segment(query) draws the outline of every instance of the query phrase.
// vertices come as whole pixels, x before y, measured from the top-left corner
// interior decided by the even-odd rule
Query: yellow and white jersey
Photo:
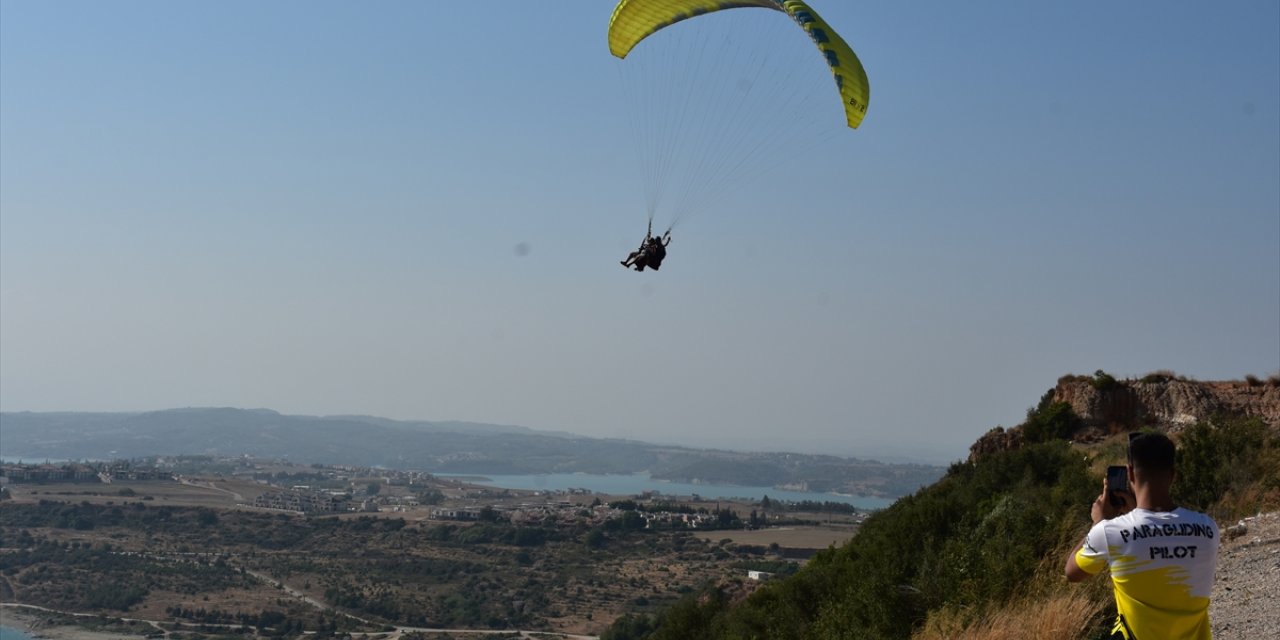
[[[1181,508],[1166,513],[1136,509],[1127,514],[1095,524],[1076,555],[1077,566],[1094,575],[1109,565],[1119,614],[1114,630],[1133,640],[1210,639],[1211,635],[1208,610],[1217,558],[1219,531],[1215,522],[1205,514]]]

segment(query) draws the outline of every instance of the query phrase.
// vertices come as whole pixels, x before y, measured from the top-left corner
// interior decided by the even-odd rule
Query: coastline
[[[0,640],[33,640],[32,636],[26,633],[26,631],[16,626],[7,626],[18,624],[15,622],[11,623],[7,622],[2,618],[0,618]]]
[[[19,605],[12,603],[0,603],[0,625],[9,630],[15,631],[29,638],[45,640],[133,640],[145,638],[144,634],[127,633],[93,630],[66,622],[65,615],[29,609],[26,605]]]
[[[465,475],[435,474],[438,479],[462,481],[494,488],[528,491],[566,491],[583,490],[593,493],[614,496],[637,495],[650,491],[675,496],[697,495],[709,500],[760,500],[766,495],[772,500],[830,502],[844,502],[864,511],[872,511],[886,508],[897,499],[865,495],[854,495],[835,492],[812,492],[783,489],[773,486],[728,485],[700,482],[684,482],[652,477],[646,472],[623,474],[550,473],[542,474],[487,474],[481,481],[476,474]]]

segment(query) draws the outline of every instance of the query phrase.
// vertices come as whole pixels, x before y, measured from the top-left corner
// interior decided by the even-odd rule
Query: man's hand
[[[1094,525],[1105,519],[1111,519],[1129,512],[1136,507],[1136,497],[1130,490],[1116,490],[1115,495],[1120,496],[1124,504],[1118,507],[1111,504],[1109,498],[1112,494],[1108,479],[1104,477],[1102,494],[1094,501],[1091,510],[1091,518]]]

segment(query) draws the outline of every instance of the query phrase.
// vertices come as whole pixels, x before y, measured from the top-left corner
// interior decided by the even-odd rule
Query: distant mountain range
[[[872,460],[790,453],[750,453],[665,446],[627,440],[590,438],[554,431],[540,431],[524,427],[458,422],[410,422],[367,416],[295,416],[264,409],[191,408],[135,413],[0,413],[0,455],[8,459],[104,460],[162,455],[254,456],[306,463],[338,464],[420,470],[436,473],[500,474],[573,473],[609,474],[648,471],[656,478],[678,481],[796,488],[812,491],[896,497],[910,493],[942,476],[942,467],[914,464],[888,464]]]

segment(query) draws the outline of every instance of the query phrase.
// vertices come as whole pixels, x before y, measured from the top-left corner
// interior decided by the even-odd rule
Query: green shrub
[[[640,640],[646,637],[656,629],[657,623],[653,616],[643,615],[625,614],[611,625],[609,629],[600,636],[600,640]]]
[[[1121,384],[1114,377],[1103,370],[1099,369],[1095,373],[1093,377],[1090,381],[1092,387],[1100,391],[1106,391],[1117,387]]]
[[[1046,442],[1052,440],[1066,440],[1072,438],[1076,431],[1083,426],[1083,422],[1073,411],[1070,404],[1065,402],[1048,402],[1046,407],[1043,401],[1041,406],[1034,410],[1028,412],[1027,419],[1023,426],[1023,435],[1029,443]]]
[[[1098,479],[1089,474],[1085,459],[1060,440],[982,457],[981,461],[954,464],[942,480],[869,517],[856,537],[840,548],[820,552],[793,576],[763,585],[739,605],[729,609],[726,595],[716,588],[688,597],[658,618],[658,629],[647,638],[762,638],[793,640],[844,638],[907,638],[929,611],[945,606],[980,607],[1006,599],[1030,579],[1044,559],[1064,547],[1068,538],[1077,535],[1086,507],[1097,491]]]
[[[1226,519],[1274,506],[1276,492],[1280,492],[1280,436],[1270,430],[1260,418],[1226,420],[1220,423],[1200,422],[1186,429],[1179,438],[1177,456],[1177,478],[1174,485],[1174,497],[1177,502],[1194,509],[1206,510]]]
[[[1163,383],[1178,380],[1185,380],[1186,378],[1171,370],[1159,370],[1148,373],[1141,378],[1140,382],[1147,384],[1156,383]]]

